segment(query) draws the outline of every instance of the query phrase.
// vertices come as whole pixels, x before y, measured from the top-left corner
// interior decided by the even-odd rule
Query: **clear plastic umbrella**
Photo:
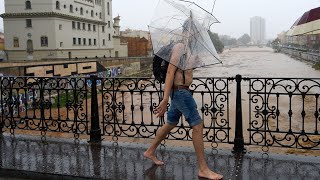
[[[175,0],[160,0],[153,18],[149,26],[149,28],[154,54],[174,65],[180,69],[185,70],[201,67],[214,64],[221,63],[217,53],[208,33],[208,31],[213,23],[220,22],[207,10],[206,10],[193,1]],[[170,52],[173,47],[178,50],[181,58],[177,61],[172,62]]]

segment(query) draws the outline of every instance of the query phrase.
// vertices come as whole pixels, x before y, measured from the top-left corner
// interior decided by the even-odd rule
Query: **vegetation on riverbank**
[[[317,63],[312,66],[314,69],[315,69],[320,71],[320,62]]]
[[[139,71],[139,72],[128,75],[121,75],[121,77],[151,77],[153,73],[151,68],[148,69]]]

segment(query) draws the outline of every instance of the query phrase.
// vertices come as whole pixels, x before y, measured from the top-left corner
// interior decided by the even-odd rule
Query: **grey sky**
[[[298,18],[306,11],[320,6],[320,0],[216,0],[216,5],[213,13],[221,23],[220,24],[216,24],[211,27],[211,31],[221,34],[230,35],[234,37],[238,37],[245,33],[250,33],[250,17],[256,16],[260,16],[266,19],[267,38],[274,38],[279,33],[284,30],[288,30],[297,18]],[[153,12],[159,0],[113,0],[113,15],[115,18],[118,14],[122,17],[120,22],[121,30],[128,28],[135,29],[148,30],[147,26],[153,16]],[[0,0],[0,13],[4,13],[4,0]],[[3,30],[3,23],[1,18],[0,23],[0,29]]]

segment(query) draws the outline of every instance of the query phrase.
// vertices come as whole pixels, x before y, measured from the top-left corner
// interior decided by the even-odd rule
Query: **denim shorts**
[[[190,91],[185,89],[183,89],[179,90],[171,91],[170,95],[171,99],[171,104],[169,110],[167,114],[167,120],[168,124],[174,125],[178,123],[181,116],[182,115],[184,115],[187,121],[191,127],[192,127],[201,123],[203,121],[202,120],[198,112],[196,103]]]

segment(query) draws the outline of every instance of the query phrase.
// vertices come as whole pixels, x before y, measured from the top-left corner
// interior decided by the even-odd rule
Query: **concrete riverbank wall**
[[[54,77],[52,76],[61,77],[77,75],[83,75],[96,74],[101,77],[109,77],[128,76],[136,74],[142,71],[151,70],[152,66],[152,57],[138,57],[136,58],[99,58],[87,59],[65,60],[51,60],[32,62],[6,62],[0,63],[0,75],[7,76],[25,76],[48,77]]]
[[[296,58],[312,62],[313,63],[320,63],[320,54],[318,53],[314,53],[301,51],[287,48],[282,47],[279,51],[290,56],[294,58]]]

